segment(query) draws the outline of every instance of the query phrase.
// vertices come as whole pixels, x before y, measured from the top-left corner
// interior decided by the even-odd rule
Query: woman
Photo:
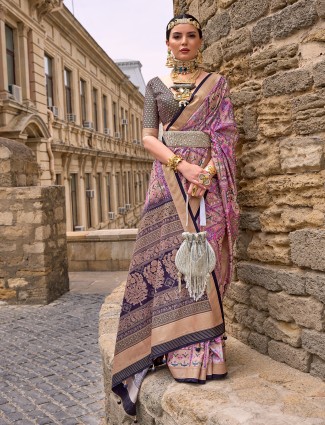
[[[223,349],[224,321],[222,307],[222,298],[231,278],[233,257],[232,250],[237,231],[238,213],[236,201],[234,144],[238,138],[226,81],[221,75],[206,72],[200,68],[202,33],[199,22],[192,15],[184,14],[173,18],[167,25],[166,37],[168,49],[167,66],[174,68],[168,77],[151,79],[147,86],[145,98],[143,140],[144,147],[155,157],[142,218],[125,290],[116,342],[112,382],[113,390],[121,399],[125,410],[128,414],[135,415],[135,403],[142,380],[152,364],[161,364],[163,357],[176,381],[204,383],[209,379],[218,379],[227,375]],[[175,264],[175,256],[182,242],[182,233],[186,230],[200,232],[200,200],[205,197],[207,237],[216,255],[216,264],[206,291],[198,300],[192,299],[183,279],[178,285],[178,271]],[[163,125],[163,142],[158,140],[158,129],[160,121]],[[189,196],[189,205],[186,209],[186,200]]]

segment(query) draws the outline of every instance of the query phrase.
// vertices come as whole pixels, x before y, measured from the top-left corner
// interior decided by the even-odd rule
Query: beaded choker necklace
[[[192,73],[198,69],[199,65],[197,59],[198,58],[196,58],[189,61],[182,61],[175,59],[174,60],[174,64],[172,73],[172,77],[175,76],[175,77],[180,74],[183,75]]]

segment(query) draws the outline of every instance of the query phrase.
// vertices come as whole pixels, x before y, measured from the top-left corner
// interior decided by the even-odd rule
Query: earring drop
[[[168,47],[167,56],[166,67],[171,68],[175,67],[174,66],[174,59],[172,55],[171,51]]]

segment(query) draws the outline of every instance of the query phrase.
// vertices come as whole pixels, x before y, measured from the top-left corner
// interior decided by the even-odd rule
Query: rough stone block
[[[289,239],[286,234],[274,234],[256,233],[253,237],[248,247],[247,252],[251,259],[257,260],[263,262],[270,263],[274,263],[291,264],[290,254]]]
[[[313,80],[308,71],[304,70],[295,70],[293,71],[282,72],[270,77],[266,78],[263,83],[262,88],[265,97],[275,96],[279,95],[288,94],[295,92],[304,91],[310,88],[313,84]]]
[[[230,9],[233,27],[236,29],[240,28],[251,22],[252,22],[263,16],[267,13],[269,8],[270,0],[240,0],[242,1],[236,2],[232,5]]]
[[[263,354],[267,354],[268,352],[268,345],[270,340],[269,337],[260,334],[256,332],[251,332],[248,337],[248,344],[259,352]]]
[[[325,0],[317,0],[316,3],[316,9],[319,17],[324,18],[325,18]]]
[[[265,232],[271,232],[275,233],[282,232],[288,232],[306,227],[314,227],[323,226],[324,222],[324,213],[307,207],[300,208],[296,207],[297,208],[282,206],[273,205],[264,211],[260,216],[261,229]]]
[[[290,233],[291,257],[293,262],[299,266],[303,267],[307,267],[316,270],[325,271],[325,230],[320,229],[316,230],[310,229],[303,229]]]
[[[205,32],[204,34],[207,45],[210,45],[224,37],[225,37],[229,34],[231,27],[230,17],[228,11],[224,11],[220,13],[216,13],[213,18],[209,20],[205,28]]]
[[[242,124],[244,135],[245,140],[255,140],[258,134],[257,117],[257,111],[255,107],[250,106],[248,107],[244,107],[243,110],[243,124]]]
[[[293,323],[289,323],[281,321],[274,320],[273,318],[269,317],[264,323],[264,330],[266,334],[272,339],[278,340],[290,345],[298,348],[301,347],[301,332],[302,332],[300,327]]]
[[[253,71],[253,75],[258,78],[262,78],[273,74],[280,71],[296,68],[299,66],[298,55],[298,44],[290,44],[290,45],[278,48],[273,46],[268,48],[264,50],[253,53],[250,59],[250,63]]]
[[[241,158],[242,166],[242,176],[250,179],[263,176],[268,176],[274,174],[279,174],[280,170],[280,166],[279,143],[265,140],[261,140],[257,142],[247,143],[243,145]]]
[[[201,24],[206,23],[210,18],[214,16],[217,10],[217,3],[214,1],[207,0],[198,8],[199,10],[199,14],[194,14],[190,12],[189,13],[195,16],[199,16],[199,20]],[[194,2],[189,6],[191,7]]]
[[[291,173],[297,173],[309,171],[319,171],[322,167],[324,159],[324,153],[323,153],[325,142],[323,139],[316,137],[299,137],[292,139],[287,139],[280,141],[280,150],[281,168],[284,172]]]
[[[322,331],[324,326],[323,321],[323,315],[324,305],[317,300],[311,297],[289,295],[283,292],[278,293],[270,293],[268,296],[269,312],[272,317],[277,320],[289,322],[293,321],[297,324],[305,327]]]
[[[203,61],[206,66],[211,70],[215,70],[220,67],[221,64],[223,59],[221,47],[221,43],[214,43],[203,51]]]
[[[324,361],[316,356],[313,356],[313,357],[310,369],[310,374],[314,376],[316,376],[324,380],[325,380],[325,361]]]
[[[313,73],[314,83],[316,87],[321,87],[325,86],[325,61],[324,61],[317,63],[313,68]]]
[[[238,0],[216,0],[217,6],[218,8],[222,8],[225,9],[229,7],[236,1]]]
[[[246,305],[242,304],[236,304],[234,307],[235,316],[237,323],[241,323],[250,329],[254,330],[260,334],[264,334],[264,323],[268,316],[267,312],[257,310]]]
[[[252,232],[248,231],[240,231],[239,233],[240,235],[236,242],[235,251],[235,257],[239,259],[245,259],[245,260],[249,259],[249,257],[247,253],[247,248],[252,239]]]
[[[234,106],[240,106],[252,103],[260,100],[261,96],[261,83],[254,81],[249,81],[236,87],[236,90],[231,92],[231,99]]]
[[[29,282],[27,281],[23,278],[11,278],[9,279],[8,280],[8,287],[11,289],[16,289],[23,288],[27,286],[28,286]]]
[[[271,195],[266,191],[267,185],[267,181],[264,177],[250,181],[244,180],[240,182],[238,197],[241,207],[266,207],[270,204],[271,200]]]
[[[272,32],[275,38],[283,38],[287,37],[292,34],[296,31],[304,28],[312,26],[317,20],[317,14],[314,2],[307,0],[301,0],[296,3],[292,5],[287,7],[281,11],[273,15],[272,20]]]
[[[226,329],[227,333],[228,333],[240,341],[244,342],[244,343],[248,344],[248,337],[251,331],[242,324],[236,323],[231,323],[227,322],[226,325]]]
[[[236,301],[240,303],[249,304],[250,302],[250,292],[251,286],[240,281],[235,281],[233,282],[232,282],[227,292],[227,296]]]
[[[325,274],[321,273],[309,272],[306,275],[306,292],[319,300],[325,304]]]
[[[292,367],[300,370],[304,372],[308,372],[310,367],[311,359],[311,355],[302,349],[293,347],[282,342],[271,340],[268,346],[268,353],[270,357],[277,361],[285,363]]]
[[[272,28],[272,17],[267,17],[258,21],[256,25],[253,27],[252,31],[252,35],[251,35],[254,46],[260,46],[264,44],[266,44],[271,40]]]
[[[261,102],[258,109],[258,123],[261,134],[267,137],[282,137],[291,134],[292,130],[292,114],[290,104],[287,98],[276,99],[272,98],[273,99],[266,99]]]
[[[302,347],[307,351],[318,356],[319,357],[323,360],[325,360],[325,334],[323,331],[322,333],[310,330],[308,330],[304,329],[302,333]]]
[[[17,221],[18,223],[29,224],[41,224],[45,218],[42,211],[40,210],[38,211],[32,211],[28,212],[22,211],[17,214]]]
[[[250,78],[251,72],[249,65],[249,61],[247,57],[243,56],[237,58],[236,56],[234,59],[228,62],[224,61],[220,68],[220,72],[224,75],[228,77],[228,80],[232,88],[244,83],[248,79]]]
[[[29,254],[40,254],[44,253],[45,248],[45,244],[42,242],[35,242],[37,243],[28,244],[24,244],[23,247],[24,253]]]
[[[325,89],[319,89],[316,93],[312,93],[304,95],[297,97],[292,100],[294,124],[294,128],[298,134],[308,134],[325,130]]]
[[[243,281],[252,285],[258,285],[263,287],[271,291],[280,291],[281,287],[278,281],[278,267],[274,267],[240,261],[237,265],[237,274],[239,279]]]
[[[222,40],[222,47],[224,54],[224,60],[228,61],[235,57],[235,56],[239,55],[243,53],[247,53],[252,51],[252,45],[250,33],[248,29],[244,28],[239,30],[232,34],[224,40]]]
[[[13,213],[11,212],[0,212],[0,225],[5,226],[11,226],[13,222]]]
[[[245,229],[253,231],[257,231],[261,230],[261,226],[259,218],[260,217],[260,213],[255,211],[242,211],[240,215],[240,227],[241,229]]]
[[[250,300],[253,307],[254,307],[258,310],[268,311],[268,290],[258,286],[257,286],[250,288]]]

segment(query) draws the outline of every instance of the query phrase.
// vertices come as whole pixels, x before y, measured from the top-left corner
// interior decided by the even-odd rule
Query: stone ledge
[[[229,338],[227,353],[229,376],[225,381],[212,381],[203,386],[175,383],[168,370],[164,368],[148,374],[142,386],[138,403],[138,423],[142,425],[181,425],[185,424],[230,425],[295,425],[299,423],[306,425],[323,425],[325,418],[325,383],[319,379],[277,362],[255,351],[233,338]],[[120,285],[105,301],[101,309],[99,325],[99,340],[104,372],[106,414],[109,425],[132,424],[134,420],[123,413],[122,406],[117,404],[116,396],[111,392],[111,370],[120,306],[124,291],[124,285]]]

